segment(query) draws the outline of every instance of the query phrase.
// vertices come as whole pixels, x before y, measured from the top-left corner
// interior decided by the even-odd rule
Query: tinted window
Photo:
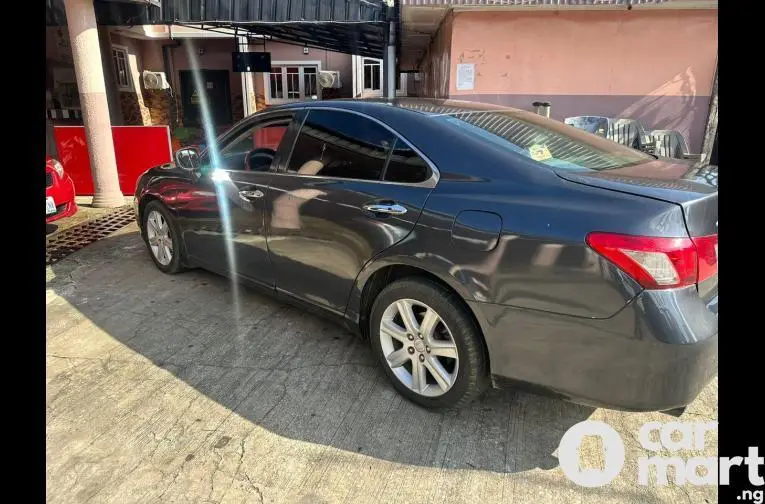
[[[308,175],[369,180],[379,180],[389,151],[393,143],[394,135],[385,128],[371,120],[355,114],[338,111],[311,110],[299,133],[288,166],[288,171],[301,174]]]
[[[525,111],[479,111],[463,112],[441,114],[437,119],[449,122],[467,134],[481,137],[501,147],[532,159],[540,163],[559,168],[578,170],[605,170],[619,168],[649,161],[654,159],[638,151],[608,140],[576,130],[570,129],[558,122]]]
[[[252,125],[240,131],[241,132],[221,146],[220,151],[215,154],[216,162],[216,168],[227,170],[245,170],[266,171],[270,168],[271,160],[283,137],[289,124],[290,120],[286,119],[265,124]],[[260,149],[260,155],[255,158],[250,159],[250,166],[245,166],[245,161],[249,153],[256,149]],[[209,157],[213,154],[207,151],[202,165],[209,165]]]
[[[597,134],[604,137],[608,128],[608,119],[604,117],[590,116],[578,116],[578,117],[565,118],[565,123],[576,128],[584,130],[590,133]]]
[[[384,180],[393,182],[412,183],[417,183],[425,181],[429,175],[429,169],[426,163],[414,150],[401,140],[397,140],[385,173]]]
[[[653,157],[599,136],[565,125],[560,122],[527,111],[482,104],[465,105],[448,102],[405,102],[400,105],[436,115],[432,120],[450,123],[466,135],[479,138],[496,146],[529,158],[539,163],[555,167],[576,170],[608,170],[653,161]]]

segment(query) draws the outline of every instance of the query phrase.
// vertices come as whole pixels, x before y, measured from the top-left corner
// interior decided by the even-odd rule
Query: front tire
[[[451,291],[436,283],[423,278],[407,278],[393,282],[383,289],[375,300],[371,312],[369,333],[373,349],[384,371],[398,392],[408,399],[426,408],[448,408],[464,406],[481,395],[488,385],[488,364],[485,355],[483,338],[478,327],[460,299]]]
[[[181,258],[181,245],[180,234],[170,212],[163,204],[157,201],[151,201],[146,206],[143,212],[142,235],[150,255],[158,269],[167,274],[175,274],[184,270]]]

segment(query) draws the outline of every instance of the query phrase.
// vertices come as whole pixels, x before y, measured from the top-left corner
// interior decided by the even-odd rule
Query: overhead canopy
[[[94,8],[98,24],[108,26],[130,26],[161,23],[160,8],[144,2],[132,1],[122,1],[94,0]],[[66,19],[64,5],[64,0],[46,0],[46,26],[66,26]]]
[[[161,0],[160,7],[134,1],[94,0],[98,24],[117,26],[131,26],[143,24],[179,24],[210,29],[218,27],[235,28],[245,34],[249,33],[268,36],[308,46],[328,49],[334,51],[371,57],[382,58],[385,51],[385,37],[387,22],[387,6],[385,0],[242,0]],[[46,0],[46,22],[50,25],[65,25],[63,0]]]

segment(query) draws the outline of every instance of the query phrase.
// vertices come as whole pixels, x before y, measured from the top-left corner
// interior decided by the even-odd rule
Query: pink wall
[[[168,41],[164,41],[160,42],[148,40],[143,40],[141,43],[141,54],[143,66],[142,70],[146,70],[158,72],[165,72],[162,48],[163,43],[171,43]]]
[[[448,94],[454,98],[480,101],[531,109],[532,101],[547,100],[552,103],[552,114],[556,119],[585,114],[630,117],[644,120],[649,127],[675,129],[684,134],[692,151],[700,149],[717,58],[717,10],[622,10],[618,11],[534,12],[457,12],[451,25],[451,75]],[[455,75],[457,63],[476,63],[475,90],[457,92]],[[436,39],[430,48],[438,47],[440,43]],[[435,58],[429,58],[426,68]]]
[[[622,11],[531,13],[459,13],[455,16],[452,43],[454,73],[458,62],[476,62],[476,91],[457,91],[454,80],[449,87],[453,95],[478,93],[640,95],[710,95],[717,53],[717,11]]]
[[[449,96],[449,88],[451,61],[453,42],[453,14],[448,14],[437,31],[423,60],[423,65],[420,69],[421,80],[415,88],[413,92],[419,96],[426,96],[444,98]]]

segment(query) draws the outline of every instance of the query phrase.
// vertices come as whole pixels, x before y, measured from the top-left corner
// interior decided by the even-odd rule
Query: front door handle
[[[254,199],[261,198],[265,195],[264,194],[263,192],[259,190],[249,191],[244,191],[244,190],[239,192],[239,194],[242,198],[249,199]]]
[[[377,203],[375,204],[367,204],[363,206],[363,209],[369,212],[377,214],[400,215],[406,214],[407,210],[404,206],[394,203],[389,204],[387,203]]]

